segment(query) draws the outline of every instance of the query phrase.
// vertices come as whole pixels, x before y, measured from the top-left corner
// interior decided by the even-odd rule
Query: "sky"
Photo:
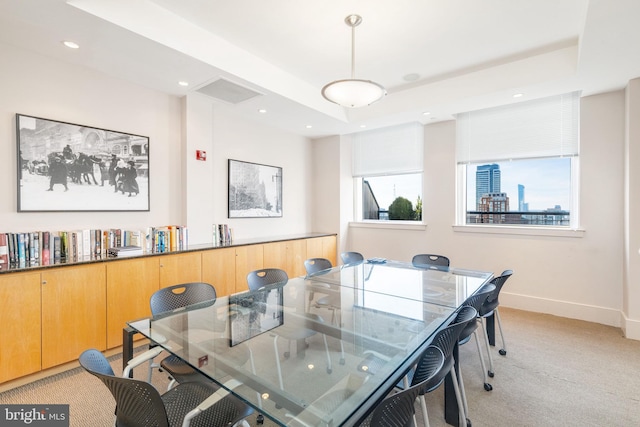
[[[518,184],[525,185],[525,202],[529,204],[529,210],[540,211],[560,205],[563,210],[571,210],[571,158],[552,158],[550,159],[532,159],[497,162],[500,166],[501,174],[501,191],[508,194],[510,205],[510,210],[518,210]],[[399,175],[367,178],[373,190],[380,207],[387,209],[397,196],[402,196],[411,201],[414,208],[418,196],[422,194],[421,174]],[[467,200],[468,210],[475,210],[475,177],[476,165],[469,165],[467,173]],[[424,204],[429,204],[427,199]]]

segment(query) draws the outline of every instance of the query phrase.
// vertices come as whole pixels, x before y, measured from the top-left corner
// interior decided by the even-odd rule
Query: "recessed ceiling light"
[[[78,49],[80,46],[76,43],[72,41],[63,41],[62,43],[67,47],[73,49]]]
[[[366,125],[365,124],[361,124],[360,127],[361,128],[366,128]]]
[[[513,95],[513,98],[518,98],[523,96],[523,93],[517,93]]]
[[[406,81],[412,82],[413,81],[417,81],[420,77],[420,75],[416,73],[411,73],[406,75],[402,78]]]
[[[427,116],[431,114],[430,112],[423,112],[422,114],[425,116]]]
[[[267,112],[267,110],[265,109],[259,109],[258,112],[263,114]]]
[[[189,83],[186,81],[180,81],[177,83],[181,86],[185,87],[189,86]]]
[[[310,125],[306,125],[307,130],[308,129],[310,129],[314,126]]]

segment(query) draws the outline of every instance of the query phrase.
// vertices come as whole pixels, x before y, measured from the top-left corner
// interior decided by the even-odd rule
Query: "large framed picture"
[[[229,159],[228,164],[228,218],[282,217],[282,167],[277,167]]]
[[[70,211],[150,211],[149,172],[149,137],[18,114],[16,114],[18,160],[17,212]]]

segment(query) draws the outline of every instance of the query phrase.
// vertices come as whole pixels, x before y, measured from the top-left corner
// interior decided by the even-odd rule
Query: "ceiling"
[[[640,76],[640,3],[636,0],[393,0],[233,0],[1,0],[0,5],[0,42],[33,51],[59,60],[95,69],[117,78],[180,97],[222,78],[261,94],[237,104],[211,99],[253,120],[313,138],[414,121],[429,123],[451,119],[456,113],[578,90],[587,95],[624,88],[629,80]],[[356,77],[375,81],[387,87],[388,97],[369,107],[347,110],[325,100],[319,91],[329,81],[351,77],[351,31],[343,19],[353,13],[361,15],[364,21],[356,30]],[[81,45],[76,51],[62,46],[62,40],[71,40]],[[189,87],[179,86],[177,81],[188,81]]]

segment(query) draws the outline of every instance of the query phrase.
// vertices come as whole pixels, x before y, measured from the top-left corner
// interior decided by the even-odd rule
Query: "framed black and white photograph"
[[[16,128],[18,159],[17,212],[70,211],[150,211],[149,172],[149,137],[18,114],[16,118]]]
[[[282,168],[278,167],[228,159],[228,182],[229,186],[228,201],[228,218],[282,217]]]

